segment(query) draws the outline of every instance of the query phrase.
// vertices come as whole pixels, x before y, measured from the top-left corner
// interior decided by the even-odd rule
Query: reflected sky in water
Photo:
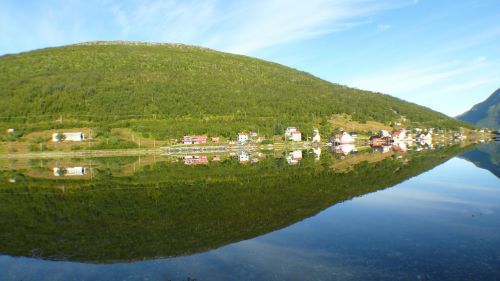
[[[500,180],[489,171],[478,168],[466,160],[454,158],[439,166],[388,189],[365,195],[333,206],[312,217],[280,230],[252,239],[232,244],[204,253],[175,258],[116,264],[89,264],[70,262],[44,261],[31,258],[0,256],[0,280],[184,280],[191,278],[198,280],[500,280]]]

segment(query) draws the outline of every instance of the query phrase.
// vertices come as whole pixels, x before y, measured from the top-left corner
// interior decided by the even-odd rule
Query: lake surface
[[[500,280],[500,214],[499,143],[472,147],[460,146],[416,146],[408,150],[396,148],[358,151],[352,148],[333,148],[329,150],[256,153],[239,152],[231,155],[176,157],[89,159],[11,161],[4,163],[0,175],[0,228],[0,280],[346,280]]]

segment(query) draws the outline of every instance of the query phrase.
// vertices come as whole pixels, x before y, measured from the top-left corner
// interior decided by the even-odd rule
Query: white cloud
[[[109,1],[106,2],[116,22],[120,26],[122,33],[130,37],[139,37],[145,40],[189,43],[202,45],[230,52],[247,54],[255,51],[293,41],[311,38],[349,28],[366,21],[366,18],[384,10],[399,8],[415,2],[407,0],[356,0],[352,1],[340,0],[317,0],[303,1],[295,0],[241,1],[223,4],[220,0],[202,1],[152,1],[126,6]]]

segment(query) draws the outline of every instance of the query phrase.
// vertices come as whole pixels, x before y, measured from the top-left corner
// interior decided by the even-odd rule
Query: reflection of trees
[[[93,181],[59,181],[58,184],[79,185],[76,189],[59,190],[48,188],[54,185],[54,181],[24,177],[0,193],[0,251],[14,256],[31,256],[33,249],[39,249],[38,255],[43,258],[105,263],[117,261],[183,255],[204,251],[279,229],[311,216],[332,205],[364,194],[388,187],[428,170],[462,151],[458,147],[410,155],[406,165],[391,156],[374,163],[362,160],[347,172],[339,173],[329,167],[337,160],[326,154],[319,163],[314,161],[314,157],[306,157],[298,166],[287,166],[284,158],[278,159],[268,158],[255,165],[239,166],[234,158],[216,165],[188,167],[180,163],[159,163],[130,176],[119,177],[105,176]]]

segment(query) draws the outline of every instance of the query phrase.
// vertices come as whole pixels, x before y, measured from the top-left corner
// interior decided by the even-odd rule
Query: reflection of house
[[[370,140],[371,147],[372,146],[381,146],[389,144],[393,143],[392,142],[392,137],[384,137],[376,135],[377,136],[371,136],[369,140]]]
[[[53,168],[53,172],[54,176],[82,176],[86,174],[87,172],[87,168],[83,167],[75,167],[63,168],[55,167],[57,168]]]
[[[334,152],[338,154],[347,155],[352,152],[355,152],[356,150],[356,149],[354,144],[343,144],[334,147]]]
[[[315,160],[319,160],[321,155],[321,148],[319,147],[313,147],[313,151],[315,158]]]
[[[296,150],[287,155],[286,159],[287,159],[288,164],[293,165],[299,163],[302,159],[302,151],[300,150]]]
[[[207,164],[209,163],[208,158],[209,157],[205,156],[201,155],[203,156],[187,156],[183,157],[183,161],[185,165],[202,165]]]
[[[207,143],[207,137],[205,136],[184,136],[183,139],[183,144],[203,144]]]
[[[216,155],[212,157],[212,161],[214,162],[218,162],[222,160],[221,159],[220,156]]]
[[[240,163],[248,163],[250,161],[250,157],[249,153],[248,153],[245,151],[239,151],[238,154],[238,158]]]
[[[52,136],[52,140],[53,142],[66,141],[83,141],[84,139],[84,134],[81,132],[71,132],[69,133],[61,133],[63,134],[57,133],[53,133]]]
[[[395,142],[392,147],[393,149],[393,150],[402,152],[406,152],[408,148],[407,147],[406,143],[402,142]]]
[[[331,142],[335,144],[351,144],[355,142],[354,138],[348,133],[346,132],[342,132],[342,133],[334,135],[331,139]]]
[[[427,134],[420,134],[417,138],[417,140],[422,141],[431,141],[432,139],[432,135],[429,131]]]

